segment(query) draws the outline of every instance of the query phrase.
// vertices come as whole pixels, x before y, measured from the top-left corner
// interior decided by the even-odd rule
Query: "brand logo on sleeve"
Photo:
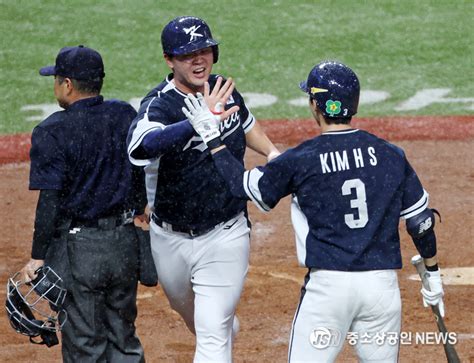
[[[428,230],[429,230],[432,225],[432,222],[431,217],[428,217],[425,221],[420,224],[419,232],[418,233],[420,234]]]

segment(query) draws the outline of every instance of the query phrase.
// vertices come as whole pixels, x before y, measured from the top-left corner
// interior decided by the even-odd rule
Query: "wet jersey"
[[[228,190],[224,180],[217,171],[207,147],[198,134],[194,132],[186,120],[186,126],[190,129],[188,137],[167,147],[166,151],[151,158],[136,156],[136,152],[148,133],[174,125],[187,119],[182,111],[186,95],[176,88],[170,74],[166,79],[148,94],[143,100],[137,117],[131,127],[128,138],[130,159],[134,164],[146,166],[154,163],[159,167],[154,202],[154,213],[162,220],[173,225],[193,229],[204,229],[228,220],[246,208],[246,201],[233,197]],[[240,110],[221,123],[221,138],[234,157],[242,163],[246,146],[245,134],[254,126],[256,120],[246,106],[240,93],[235,90],[227,102],[226,109],[238,104]],[[211,88],[215,85],[217,75],[211,75],[209,81]],[[162,143],[167,140],[157,140]]]
[[[30,152],[31,164],[29,189],[61,190],[61,204],[59,214],[64,218],[83,220],[90,220],[112,215],[130,208],[144,208],[136,205],[140,194],[144,194],[143,177],[135,178],[132,172],[132,165],[127,158],[125,141],[129,127],[136,114],[132,106],[122,101],[114,100],[103,100],[102,95],[76,101],[65,110],[54,113],[34,128],[32,135],[32,146]]]
[[[287,151],[266,165],[244,172],[243,187],[248,198],[253,200],[262,210],[267,211],[274,207],[282,197],[293,193],[292,208],[292,220],[295,230],[299,264],[312,268],[346,271],[358,271],[402,268],[398,227],[400,217],[408,219],[422,212],[428,206],[428,196],[401,149],[365,131],[351,129],[349,130],[327,132]],[[218,152],[215,157],[217,163],[228,164],[224,153]]]

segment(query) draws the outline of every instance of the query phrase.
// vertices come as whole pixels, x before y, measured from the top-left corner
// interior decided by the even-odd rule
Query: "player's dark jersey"
[[[90,220],[115,214],[134,207],[132,201],[140,191],[134,188],[132,181],[132,165],[126,156],[126,136],[132,121],[136,115],[136,111],[127,103],[116,100],[103,101],[102,95],[77,101],[65,110],[54,113],[35,128],[32,135],[30,182],[29,189],[61,190],[61,204],[59,213],[62,217],[81,220]],[[141,189],[143,201],[145,191],[143,186]]]
[[[297,240],[297,251],[300,264],[312,268],[348,271],[355,271],[402,268],[398,228],[400,217],[407,219],[423,211],[428,206],[428,196],[401,149],[369,133],[359,130],[325,132],[320,136],[305,142],[297,147],[289,150],[265,166],[244,173],[244,187],[248,196],[263,210],[272,209],[282,197],[293,193],[292,218]]]
[[[177,144],[154,159],[135,159],[132,154],[134,150],[138,148],[146,135],[154,130],[163,129],[186,119],[182,111],[186,95],[176,88],[171,74],[166,79],[148,94],[143,100],[138,115],[130,129],[129,136],[129,150],[130,160],[137,165],[148,165],[152,162],[158,161],[158,177],[156,193],[154,201],[154,213],[161,219],[170,224],[190,229],[205,229],[227,220],[246,209],[246,202],[233,197],[226,187],[225,182],[217,171],[206,145],[198,134],[194,132],[181,144]],[[226,109],[238,104],[240,110],[221,123],[221,138],[231,152],[242,164],[246,145],[245,133],[251,130],[255,123],[255,119],[246,106],[242,97],[235,89],[227,103]],[[217,75],[211,75],[209,82],[212,89],[217,79]]]

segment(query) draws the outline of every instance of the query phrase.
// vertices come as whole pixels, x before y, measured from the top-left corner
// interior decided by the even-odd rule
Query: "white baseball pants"
[[[351,337],[360,362],[398,362],[399,341],[392,338],[400,333],[401,315],[401,302],[396,270],[386,270],[354,272],[319,270],[312,270],[306,278],[306,285],[302,292],[300,303],[295,315],[291,332],[288,361],[292,363],[301,362],[334,362],[344,343]]]
[[[196,335],[196,349],[194,362],[232,362],[232,338],[239,323],[234,320],[235,311],[242,291],[245,278],[248,270],[250,230],[245,216],[242,214],[218,226],[204,235],[192,238],[187,234],[167,231],[152,222],[150,231],[152,251],[160,282],[172,308],[182,316],[190,331]]]

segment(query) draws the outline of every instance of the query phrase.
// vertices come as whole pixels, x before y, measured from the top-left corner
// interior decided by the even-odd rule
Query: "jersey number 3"
[[[353,214],[345,214],[344,216],[346,225],[351,229],[364,228],[368,222],[368,212],[367,208],[366,197],[365,184],[359,179],[351,179],[345,181],[341,188],[343,196],[350,195],[352,194],[352,189],[355,189],[356,193],[356,198],[350,200],[351,208],[357,208],[359,217],[356,219]]]

